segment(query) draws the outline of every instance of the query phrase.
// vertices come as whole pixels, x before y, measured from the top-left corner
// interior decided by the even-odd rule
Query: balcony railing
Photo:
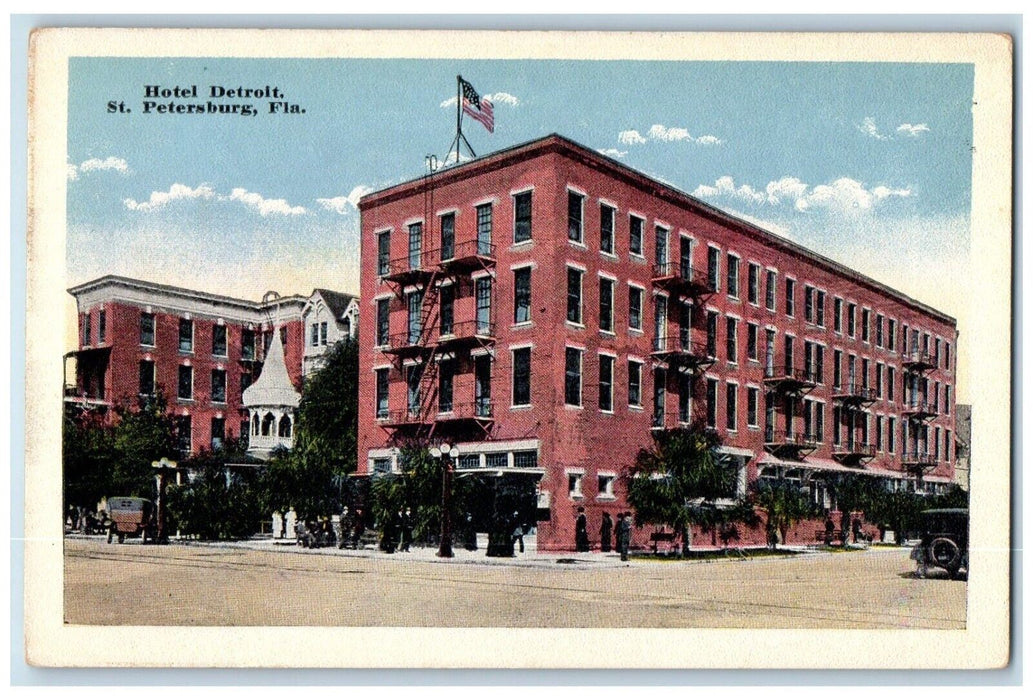
[[[808,391],[817,385],[817,373],[811,370],[781,366],[765,367],[765,384],[777,391],[789,393],[803,391]]]
[[[654,285],[692,296],[700,296],[712,294],[716,292],[714,285],[710,282],[708,273],[677,261],[670,261],[665,263],[655,264],[652,269],[652,281]]]
[[[902,362],[905,368],[915,371],[923,371],[933,369],[937,366],[936,358],[931,352],[916,349],[902,354]]]
[[[841,387],[835,388],[832,393],[833,400],[838,400],[845,404],[851,403],[858,404],[869,404],[874,402],[877,398],[875,390],[869,387],[854,383],[849,383]]]
[[[918,468],[935,466],[936,461],[931,453],[925,451],[915,450],[906,450],[902,453],[901,462],[905,467]]]
[[[818,444],[817,438],[813,434],[793,431],[780,431],[769,428],[765,430],[765,446],[770,450],[778,450],[783,449],[812,451],[817,448]]]
[[[380,278],[402,284],[424,281],[432,275],[433,267],[430,260],[430,256],[422,253],[418,255],[409,255],[389,260],[386,265],[380,268]]]
[[[682,335],[662,336],[654,338],[652,355],[659,358],[682,363],[688,366],[695,367],[712,364],[716,361],[715,354],[711,352],[706,341],[693,341]]]
[[[832,453],[835,458],[845,463],[861,461],[874,458],[876,454],[876,448],[874,445],[854,440],[856,441],[847,441],[845,444],[833,446]]]
[[[470,402],[453,403],[449,411],[439,411],[433,420],[440,423],[463,421],[489,421],[493,419],[493,405],[490,398],[480,398]]]
[[[496,259],[496,246],[490,243],[474,240],[456,242],[453,246],[441,248],[431,252],[429,256],[436,265],[444,271],[453,272],[459,272],[468,271],[494,264]]]
[[[425,332],[419,332],[406,330],[404,331],[392,334],[388,338],[388,345],[381,350],[386,353],[402,356],[416,356],[428,352],[431,348]]]
[[[925,420],[936,417],[939,413],[937,406],[930,402],[918,400],[907,401],[901,412],[914,420]]]
[[[438,344],[439,350],[473,344],[482,344],[494,342],[495,338],[495,324],[490,322],[471,320],[448,323],[444,328],[439,327]]]

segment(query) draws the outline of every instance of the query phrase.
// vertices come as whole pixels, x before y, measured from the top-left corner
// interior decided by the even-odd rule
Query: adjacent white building
[[[303,327],[305,331],[305,339],[302,372],[306,376],[322,366],[325,354],[336,342],[346,337],[354,338],[357,332],[359,307],[357,297],[336,291],[316,288],[313,291],[305,305],[302,314]]]

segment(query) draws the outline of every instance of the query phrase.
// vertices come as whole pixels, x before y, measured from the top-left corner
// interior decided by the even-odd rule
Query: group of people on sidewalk
[[[610,552],[613,544],[613,535],[616,528],[616,550],[621,556],[621,561],[627,561],[631,537],[631,512],[618,512],[616,527],[611,516],[608,512],[603,512],[600,528],[600,551],[604,553]],[[588,533],[588,524],[584,506],[579,506],[577,512],[575,527],[575,548],[577,552],[589,552],[591,548]]]

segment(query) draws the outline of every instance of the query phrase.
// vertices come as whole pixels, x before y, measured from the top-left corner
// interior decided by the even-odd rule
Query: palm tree
[[[735,497],[737,474],[719,459],[715,449],[721,444],[715,433],[697,424],[687,428],[656,433],[653,445],[640,451],[633,466],[627,472],[628,500],[635,512],[636,523],[671,527],[682,536],[683,551],[689,550],[689,527],[696,524],[711,534],[715,545],[718,536],[734,522],[748,520],[744,508],[729,508],[727,502]]]
[[[773,536],[776,531],[781,537],[782,544],[786,544],[788,532],[795,524],[815,513],[815,507],[808,497],[800,488],[798,484],[782,479],[775,480],[763,479],[754,484],[753,493],[754,503],[765,512],[769,546],[776,549],[777,543]]]

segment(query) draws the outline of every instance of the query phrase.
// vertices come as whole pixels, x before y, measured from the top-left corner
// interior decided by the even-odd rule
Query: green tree
[[[850,518],[852,512],[859,511],[865,513],[865,519],[871,521],[871,512],[878,509],[878,503],[882,496],[884,490],[879,480],[869,476],[847,473],[831,473],[823,477],[826,485],[835,501],[836,506],[840,512],[840,530],[845,533],[849,533],[853,527]]]
[[[723,508],[718,502],[726,502],[736,494],[737,473],[718,459],[716,448],[721,444],[715,433],[696,424],[688,428],[655,433],[652,447],[641,449],[626,476],[629,503],[634,510],[636,523],[671,527],[681,535],[684,549],[690,548],[689,528],[695,524],[712,533],[713,541],[737,519],[746,517],[747,507]]]
[[[891,491],[883,489],[873,501],[867,519],[878,524],[881,530],[892,530],[897,544],[902,543],[908,532],[916,530],[920,527],[920,513],[930,507],[929,500],[923,496],[910,491]]]
[[[65,507],[71,505],[87,507],[92,510],[100,500],[111,494],[111,469],[115,459],[113,429],[104,423],[103,418],[95,412],[79,410],[73,407],[65,410],[63,421],[63,486]]]
[[[116,407],[116,422],[113,430],[114,458],[110,483],[111,496],[137,496],[153,498],[155,494],[155,474],[152,463],[162,458],[175,458],[179,453],[175,424],[167,409],[167,402],[160,390],[156,395],[140,398],[135,409],[124,405]]]
[[[808,496],[797,483],[782,479],[762,479],[754,483],[751,490],[753,503],[765,512],[769,546],[777,549],[777,543],[772,535],[777,532],[783,544],[787,543],[788,531],[797,523],[815,514],[817,509]]]
[[[276,449],[264,467],[259,481],[260,503],[266,513],[277,511],[284,513],[293,508],[301,520],[321,517],[339,510],[339,489],[335,482],[335,476],[328,462],[312,456],[311,452],[292,450]]]
[[[324,365],[307,378],[298,410],[297,431],[293,452],[303,455],[307,466],[311,468],[324,468],[334,474],[350,474],[356,470],[357,446],[358,363],[358,342],[347,336],[336,343],[324,356]]]
[[[171,529],[179,529],[183,534],[206,540],[241,539],[252,535],[259,530],[262,515],[256,485],[257,479],[255,472],[247,467],[231,469],[225,465],[243,457],[234,440],[226,442],[220,449],[213,451],[204,450],[179,464],[194,473],[194,478],[187,484],[169,487],[167,495]]]

